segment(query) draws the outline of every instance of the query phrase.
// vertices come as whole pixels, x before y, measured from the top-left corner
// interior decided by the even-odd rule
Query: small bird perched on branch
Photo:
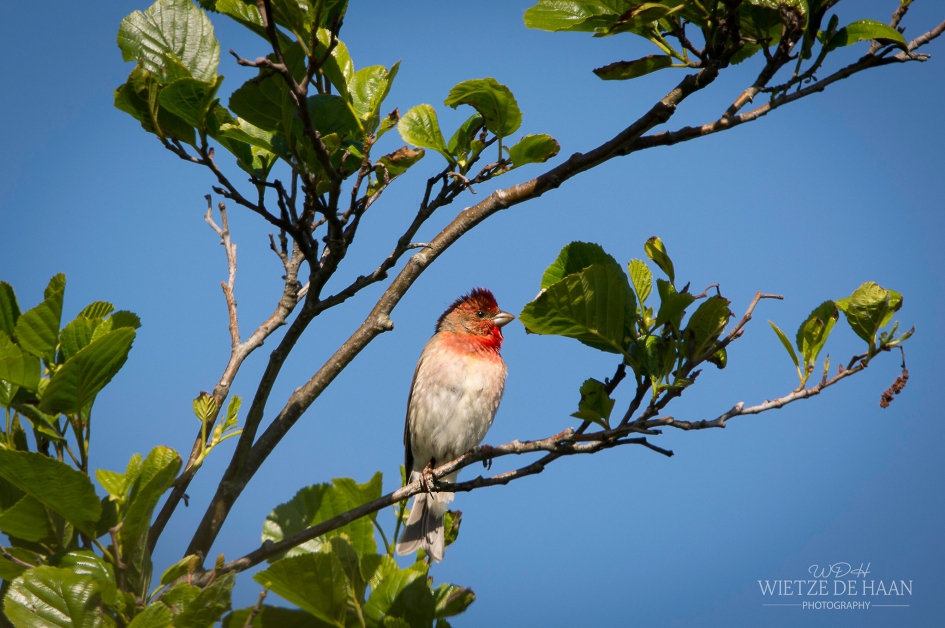
[[[425,346],[415,372],[409,397],[404,436],[405,467],[410,473],[409,481],[413,482],[434,468],[458,457],[480,444],[492,423],[503,393],[507,369],[499,352],[503,339],[501,327],[513,320],[515,316],[500,310],[492,293],[481,287],[454,302],[438,319],[435,333]],[[417,493],[403,533],[397,544],[397,554],[404,555],[422,548],[435,562],[442,560],[444,553],[444,514],[454,497],[452,492]],[[458,471],[443,477],[439,481],[455,483]]]

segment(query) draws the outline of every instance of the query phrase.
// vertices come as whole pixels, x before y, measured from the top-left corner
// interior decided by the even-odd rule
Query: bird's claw
[[[486,455],[482,461],[483,467],[487,469],[487,470],[491,470],[493,459],[493,453],[494,449],[492,446],[484,444],[479,447],[480,452]]]
[[[435,492],[436,484],[436,479],[433,474],[433,465],[431,460],[424,468],[421,472],[419,479],[422,491],[427,493],[431,493]]]

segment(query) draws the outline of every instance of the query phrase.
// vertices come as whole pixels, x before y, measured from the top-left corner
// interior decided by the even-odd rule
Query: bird
[[[481,443],[492,423],[503,394],[507,371],[506,365],[499,352],[504,339],[501,329],[516,317],[500,309],[491,291],[477,288],[453,302],[438,319],[434,334],[424,347],[415,370],[409,395],[404,432],[405,466],[410,482],[415,482],[435,467],[453,460]],[[420,548],[435,562],[442,561],[445,549],[444,514],[455,496],[453,492],[428,492],[416,494],[403,532],[397,544],[398,555],[410,554]],[[458,471],[439,478],[441,482],[455,483]]]

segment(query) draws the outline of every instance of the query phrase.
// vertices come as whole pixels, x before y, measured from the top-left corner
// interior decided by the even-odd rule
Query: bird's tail
[[[403,532],[398,541],[396,548],[398,555],[404,555],[412,553],[421,548],[434,562],[439,562],[443,559],[445,547],[444,514],[454,495],[451,491],[440,493],[420,493],[415,495],[412,507]]]

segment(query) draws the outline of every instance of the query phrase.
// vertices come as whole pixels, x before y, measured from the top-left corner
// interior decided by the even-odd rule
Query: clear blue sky
[[[945,291],[943,214],[945,41],[935,41],[930,62],[872,70],[742,128],[701,140],[612,161],[534,202],[500,213],[464,238],[426,272],[392,315],[397,329],[374,342],[308,412],[240,498],[212,552],[233,558],[257,546],[264,516],[302,486],[346,475],[363,481],[380,468],[388,490],[398,481],[404,411],[412,370],[439,313],[457,296],[478,284],[493,289],[502,307],[516,313],[537,293],[541,273],[563,244],[575,240],[598,241],[620,261],[643,256],[642,243],[654,233],[664,238],[680,278],[698,287],[718,282],[740,315],[756,290],[784,293],[785,301],[762,303],[745,336],[730,350],[728,370],[707,372],[671,409],[679,419],[713,418],[740,400],[752,404],[787,393],[797,384],[792,365],[765,321],[768,317],[790,332],[821,300],[844,297],[870,279],[906,295],[899,319],[919,329],[907,348],[910,383],[888,410],[879,409],[879,396],[899,374],[898,355],[877,359],[868,371],[815,398],[776,412],[733,420],[727,430],[664,434],[657,442],[677,453],[671,460],[633,447],[558,462],[541,476],[457,497],[465,518],[461,536],[432,576],[474,588],[479,600],[453,625],[941,626],[944,465],[940,390],[945,346],[941,322]],[[223,251],[202,218],[211,175],[174,157],[112,105],[112,91],[133,67],[123,63],[114,40],[121,18],[147,2],[109,0],[95,3],[10,3],[0,24],[3,148],[0,158],[0,278],[14,284],[23,308],[36,304],[50,275],[67,273],[66,316],[101,298],[138,313],[144,322],[127,365],[96,403],[92,466],[120,470],[132,454],[162,443],[186,453],[198,428],[189,406],[200,390],[211,390],[228,356],[229,340],[220,282],[227,275]],[[398,5],[353,1],[343,33],[357,67],[404,60],[386,108],[432,103],[450,132],[466,116],[441,105],[452,84],[489,75],[512,88],[525,115],[521,133],[550,133],[562,143],[562,156],[595,146],[627,125],[682,77],[668,70],[630,83],[604,83],[590,69],[652,52],[642,40],[525,31],[521,17],[529,2],[478,2],[459,5],[417,1]],[[516,322],[507,327],[508,389],[487,443],[543,437],[569,426],[583,379],[611,375],[615,360],[567,339],[530,336]],[[870,580],[913,580],[913,595],[884,601],[910,607],[837,612],[764,607],[757,580],[807,578],[811,564],[870,563]],[[268,249],[265,224],[234,207],[231,224],[239,255],[237,291],[243,335],[270,313],[279,293],[280,264]],[[441,167],[432,153],[374,207],[336,285],[375,266],[414,214],[423,179]],[[362,319],[379,287],[320,318],[299,344],[272,398],[268,417]],[[159,570],[180,557],[231,451],[233,440],[209,457],[154,557]],[[755,59],[736,68],[682,106],[671,126],[714,120],[759,70]],[[224,51],[233,48],[250,59],[262,53],[261,41],[216,16],[225,94],[249,77]],[[838,7],[842,23],[865,17],[887,21],[895,0],[849,0]],[[918,0],[904,23],[913,38],[945,18],[940,3]],[[859,342],[843,321],[826,347],[835,363],[859,351]],[[272,341],[245,366],[232,392],[250,398]],[[418,239],[427,240],[461,208],[486,195],[486,187],[433,218]],[[237,607],[253,603],[257,585],[243,575],[234,594]],[[508,185],[541,172],[533,165],[499,180]],[[866,48],[838,52],[832,68]],[[392,132],[381,147],[392,150],[401,144]],[[493,471],[521,461],[502,459]]]

